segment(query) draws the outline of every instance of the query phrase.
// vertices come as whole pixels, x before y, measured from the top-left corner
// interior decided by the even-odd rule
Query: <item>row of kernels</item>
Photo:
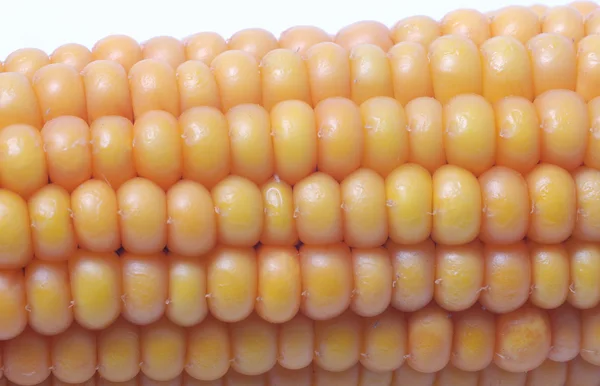
[[[289,370],[297,370],[313,364],[330,372],[344,372],[359,364],[374,372],[398,371],[404,364],[421,373],[435,373],[450,365],[461,371],[475,372],[484,370],[493,363],[502,370],[514,373],[533,371],[549,359],[554,362],[567,363],[579,357],[597,367],[599,342],[594,332],[600,324],[600,310],[579,311],[566,307],[550,312],[527,306],[510,313],[496,316],[477,306],[463,312],[450,314],[431,304],[418,311],[406,315],[390,308],[375,318],[363,319],[349,311],[328,321],[315,321],[300,315],[283,324],[271,324],[253,314],[240,322],[227,324],[210,318],[198,325],[186,329],[163,318],[144,326],[136,326],[121,318],[100,332],[87,330],[76,324],[58,335],[47,337],[27,329],[14,338],[3,342],[2,359],[5,376],[15,383],[34,384],[46,378],[51,372],[62,381],[72,383],[84,382],[96,373],[110,381],[125,382],[135,377],[140,371],[153,380],[166,381],[184,372],[199,380],[215,380],[225,376],[230,369],[245,375],[265,374],[277,365]]]
[[[539,18],[534,7],[510,6],[491,12],[489,19],[481,12],[471,9],[460,9],[447,13],[440,22],[425,16],[412,16],[399,21],[389,31],[383,24],[372,21],[357,22],[342,29],[333,37],[320,28],[311,26],[298,26],[285,30],[278,39],[270,32],[259,28],[251,28],[239,31],[226,40],[214,32],[203,32],[187,37],[181,41],[169,36],[158,36],[140,44],[131,38],[123,35],[112,35],[98,41],[91,50],[79,44],[66,44],[58,48],[49,56],[39,49],[22,49],[14,52],[5,59],[5,71],[21,72],[31,77],[36,69],[48,63],[65,63],[73,66],[79,71],[92,60],[114,60],[127,70],[138,61],[145,59],[160,59],[175,68],[186,60],[199,60],[208,64],[219,54],[227,50],[241,50],[253,55],[258,61],[269,51],[279,48],[291,49],[302,54],[313,45],[324,42],[334,42],[349,50],[358,44],[370,43],[387,50],[395,43],[407,41],[427,45],[436,38],[445,35],[460,35],[468,38],[479,44],[491,37],[500,36],[511,36],[525,42],[539,33],[559,33],[576,41],[587,35],[595,33],[597,26],[598,5],[587,1],[583,7],[578,3],[542,9]]]
[[[157,253],[165,248],[185,256],[197,256],[208,252],[218,243],[249,248],[257,244],[292,246],[300,242],[313,245],[326,245],[344,241],[351,247],[370,248],[383,245],[388,238],[399,244],[419,244],[430,237],[437,243],[459,246],[479,238],[486,243],[508,245],[526,238],[538,243],[557,244],[571,237],[586,241],[600,242],[600,231],[597,227],[600,184],[600,171],[582,166],[571,174],[556,166],[542,164],[525,177],[505,167],[494,167],[477,179],[470,172],[455,166],[443,166],[432,175],[419,165],[407,164],[397,168],[385,179],[369,169],[359,169],[338,184],[332,176],[318,172],[303,179],[293,187],[275,178],[260,186],[242,177],[230,175],[209,189],[194,181],[181,180],[165,191],[148,179],[136,177],[124,182],[117,191],[104,181],[94,179],[83,182],[70,193],[56,184],[44,185],[27,200],[6,189],[0,189],[0,208],[4,214],[0,223],[1,268],[24,267],[34,256],[47,261],[67,260],[77,247],[96,252],[111,252],[121,247],[132,253]]]
[[[308,366],[302,369],[290,370],[277,365],[266,374],[256,375],[245,375],[232,370],[217,380],[203,381],[194,378],[186,372],[173,379],[166,381],[152,380],[142,373],[129,381],[121,382],[111,382],[98,375],[85,382],[74,384],[78,386],[267,386],[271,385],[282,386],[451,386],[495,386],[500,384],[504,386],[596,386],[600,368],[589,364],[578,357],[568,363],[547,361],[533,371],[526,373],[510,373],[492,364],[479,372],[468,372],[462,371],[451,365],[436,373],[419,373],[406,364],[394,372],[374,372],[360,365],[355,366],[343,372],[330,372],[317,366]],[[46,380],[40,382],[35,386],[70,386],[54,376],[49,376]],[[0,377],[0,386],[32,386],[30,385],[19,385]]]
[[[277,102],[291,98],[304,100],[313,105],[328,97],[338,96],[350,98],[358,104],[373,96],[393,96],[403,104],[417,97],[434,96],[443,102],[460,93],[475,93],[483,95],[493,103],[507,96],[522,96],[531,100],[548,90],[562,88],[579,92],[587,102],[597,96],[598,70],[593,59],[600,49],[600,38],[596,35],[588,36],[578,44],[559,34],[546,33],[537,35],[525,45],[512,37],[498,37],[487,40],[479,48],[466,38],[450,35],[438,38],[427,48],[413,42],[400,43],[386,51],[372,44],[357,45],[350,52],[331,42],[320,43],[309,49],[302,57],[290,50],[280,49],[268,52],[261,62],[252,63],[248,55],[238,51],[232,51],[221,54],[211,63],[214,73],[219,95],[215,95],[214,100],[221,99],[220,107],[226,110],[240,103],[261,103],[269,109]],[[235,80],[221,76],[234,67],[240,75]],[[289,72],[286,76],[281,76],[283,67]],[[241,86],[247,87],[244,93],[238,92]]]
[[[303,55],[288,49],[270,50],[259,62],[248,53],[234,50],[221,53],[208,65],[195,61],[184,63],[174,69],[156,59],[144,60],[135,64],[129,72],[133,114],[138,116],[149,108],[146,102],[155,94],[154,103],[168,106],[149,107],[172,110],[174,114],[195,104],[202,103],[227,110],[241,103],[261,103],[268,109],[278,102],[289,99],[301,99],[314,106],[324,99],[335,96],[351,98],[358,104],[373,96],[391,96],[406,104],[409,100],[422,96],[434,96],[443,102],[460,93],[479,93],[493,102],[507,96],[522,96],[530,100],[550,89],[563,88],[579,92],[587,101],[599,95],[597,88],[599,71],[593,59],[600,49],[600,41],[597,35],[588,36],[577,44],[559,34],[547,33],[536,35],[525,45],[512,37],[497,37],[488,40],[478,48],[468,39],[453,34],[438,38],[427,48],[413,42],[404,42],[385,50],[372,44],[359,44],[349,51],[332,42],[323,42],[312,47]],[[139,79],[150,77],[165,90],[160,97]],[[209,87],[199,94],[197,90],[200,83]],[[236,71],[237,77],[227,76]]]
[[[136,175],[148,178],[166,189],[181,177],[194,180],[211,187],[228,174],[235,174],[261,184],[274,175],[292,185],[317,169],[340,181],[361,166],[372,169],[385,177],[396,167],[407,162],[418,164],[432,172],[446,163],[463,167],[478,176],[495,164],[526,174],[540,162],[554,164],[570,171],[583,164],[600,170],[600,137],[600,96],[586,104],[577,93],[566,90],[550,90],[532,102],[520,97],[509,97],[492,105],[481,96],[465,94],[454,97],[446,105],[428,97],[415,98],[404,107],[391,97],[373,97],[358,105],[345,98],[334,97],[323,100],[313,109],[304,101],[290,100],[278,103],[270,112],[257,104],[241,104],[224,114],[214,107],[193,107],[177,117],[166,111],[154,110],[146,112],[133,124],[123,116],[104,116],[88,124],[78,116],[61,116],[44,123],[39,134],[34,124],[10,124],[27,119],[24,110],[17,106],[7,106],[6,124],[0,134],[1,167],[0,184],[26,197],[46,182],[47,178],[70,190],[92,176],[107,181],[115,188]],[[19,174],[26,169],[25,179]]]
[[[404,105],[416,97],[433,96],[443,102],[460,93],[477,93],[494,102],[508,96],[521,96],[530,100],[551,89],[562,88],[579,92],[586,101],[598,96],[598,69],[593,59],[600,49],[599,36],[589,36],[577,46],[565,37],[555,34],[541,34],[531,39],[526,46],[509,37],[500,37],[488,40],[478,49],[472,42],[459,36],[450,35],[436,39],[428,49],[411,42],[400,43],[387,51],[370,44],[362,44],[349,51],[331,42],[317,44],[308,50],[304,56],[287,49],[272,50],[259,62],[243,51],[227,51],[216,57],[209,67],[199,62],[186,62],[174,70],[156,60],[144,60],[134,65],[129,73],[133,116],[138,116],[149,109],[164,109],[176,114],[198,104],[209,105],[227,110],[239,104],[248,103],[263,104],[268,110],[278,102],[289,99],[300,99],[314,106],[328,97],[342,97],[349,98],[360,104],[372,96],[392,96]],[[140,79],[153,78],[159,87],[148,87]],[[235,71],[236,77],[227,76]],[[199,85],[206,87],[199,92]]]
[[[524,43],[536,35],[543,33],[558,33],[576,42],[588,35],[595,34],[597,27],[597,13],[598,4],[591,2],[575,2],[568,5],[562,5],[550,7],[539,5],[530,6],[516,5],[510,5],[490,12],[486,15],[474,9],[459,9],[449,12],[438,22],[430,17],[421,15],[408,17],[397,22],[391,29],[391,36],[394,43],[405,41],[417,42],[426,46],[438,37],[446,35],[458,35],[468,38],[479,45],[491,37],[504,36],[513,37]]]
[[[300,313],[316,320],[329,320],[349,310],[363,317],[376,317],[390,306],[404,312],[417,311],[433,301],[448,311],[464,311],[478,302],[494,313],[511,313],[528,302],[542,309],[555,309],[566,303],[578,309],[590,309],[600,304],[600,285],[596,279],[600,273],[600,248],[595,244],[570,241],[565,245],[548,246],[522,243],[506,246],[496,246],[474,243],[458,247],[435,246],[432,241],[412,246],[401,246],[391,243],[385,248],[351,250],[346,245],[287,247],[232,248],[220,246],[206,256],[190,258],[169,254],[144,255],[78,252],[66,262],[33,261],[23,270],[5,270],[0,272],[1,322],[1,337],[5,339],[16,336],[28,325],[42,334],[53,335],[65,330],[74,321],[87,328],[98,330],[106,327],[121,315],[131,322],[142,325],[152,323],[164,315],[177,325],[190,326],[201,322],[209,315],[226,322],[239,322],[254,312],[270,323],[284,323]]]
[[[576,91],[586,102],[599,96],[600,70],[594,59],[600,52],[600,36],[589,35],[576,46],[568,38],[555,34],[540,34],[529,40],[527,47],[511,37],[499,37],[488,40],[478,49],[472,42],[459,36],[449,35],[436,39],[428,50],[413,42],[400,43],[386,52],[374,45],[364,44],[355,47],[349,52],[332,42],[316,44],[303,56],[289,49],[278,49],[268,52],[260,63],[247,53],[234,50],[219,54],[209,66],[199,61],[187,61],[174,69],[157,59],[146,59],[135,63],[128,72],[115,63],[105,60],[91,62],[79,73],[66,64],[53,64],[42,67],[33,75],[32,87],[22,74],[8,73],[0,75],[0,88],[14,88],[12,99],[5,102],[2,110],[6,116],[0,123],[2,127],[10,123],[28,123],[38,127],[49,120],[62,115],[73,115],[92,121],[106,115],[120,115],[130,119],[137,118],[149,110],[165,110],[176,116],[192,107],[210,106],[225,110],[246,103],[262,104],[268,111],[279,102],[291,99],[301,100],[313,106],[330,97],[344,97],[360,104],[374,96],[394,97],[403,105],[418,97],[434,97],[444,103],[459,94],[469,93],[480,94],[493,103],[510,96],[519,96],[531,100],[550,90],[561,89]]]

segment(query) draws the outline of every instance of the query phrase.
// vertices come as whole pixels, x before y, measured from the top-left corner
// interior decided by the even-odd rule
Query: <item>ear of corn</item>
[[[600,72],[599,7],[593,2],[579,1],[563,6],[510,6],[485,14],[473,9],[458,9],[437,20],[422,15],[405,18],[390,27],[373,20],[356,22],[332,34],[313,26],[294,26],[277,35],[260,28],[246,28],[225,39],[214,32],[201,32],[182,39],[160,35],[141,43],[125,35],[110,35],[90,47],[67,43],[48,54],[34,47],[17,50],[3,60],[0,73],[0,385],[39,385],[356,386],[597,386],[600,368],[600,186]]]

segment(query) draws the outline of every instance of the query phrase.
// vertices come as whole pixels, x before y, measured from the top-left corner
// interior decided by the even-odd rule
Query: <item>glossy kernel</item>
[[[282,32],[279,38],[279,44],[281,48],[289,49],[296,52],[300,55],[304,55],[309,48],[319,43],[332,41],[332,39],[328,33],[322,29],[314,26],[301,25],[299,26],[292,27]]]
[[[359,107],[350,100],[343,98],[330,98],[319,103],[315,108],[315,115],[317,127],[318,145],[318,171],[329,174],[338,181],[342,180],[348,175],[360,167],[364,145],[364,135],[362,127],[362,121]]]
[[[391,36],[394,42],[394,43],[405,42],[414,42],[422,45],[426,47],[434,40],[441,35],[441,32],[439,23],[431,17],[421,15],[404,18],[395,23],[391,30]]]
[[[434,40],[429,47],[430,67],[435,98],[444,104],[456,95],[472,93],[480,95],[482,92],[482,65],[479,52],[476,45],[472,41],[465,37],[458,35],[445,35]]]
[[[484,97],[476,95],[462,95],[452,98],[443,108],[444,142],[445,152],[448,163],[463,168],[477,176],[490,168],[494,164],[496,143],[494,111],[491,104]]]
[[[180,107],[179,94],[175,70],[168,64],[161,60],[155,59],[144,59],[135,63],[128,72],[129,85],[131,97],[134,118],[137,119],[144,114],[150,111],[157,110],[163,110],[177,117],[180,112]]]
[[[483,173],[479,178],[479,182],[482,193],[482,206],[483,214],[479,238],[486,243],[497,244],[509,244],[517,242],[525,238],[529,225],[530,206],[529,191],[525,180],[522,175],[512,169],[500,166],[496,166]]]
[[[483,95],[490,103],[494,103],[506,97],[511,97],[520,96],[530,100],[533,100],[533,77],[528,53],[524,45],[515,38],[508,36],[499,36],[486,40],[480,48],[482,58],[483,78]]]
[[[490,37],[490,28],[488,19],[480,12],[473,9],[459,9],[448,13],[441,19],[440,26],[442,35],[456,35],[463,36],[471,40],[477,45],[481,44]]]
[[[115,62],[110,60],[96,60],[85,66],[81,73],[85,90],[86,105],[88,117],[92,125],[101,117],[110,116],[119,116],[132,121],[134,116],[133,111],[132,98],[127,73],[122,66]]]
[[[532,67],[534,96],[538,96],[549,90],[563,89],[568,90],[575,90],[576,86],[577,64],[575,44],[568,38],[562,35],[554,33],[543,33],[535,36],[527,42],[527,48],[529,52]]]
[[[32,79],[32,85],[38,99],[43,118],[45,122],[64,115],[77,116],[87,121],[87,112],[84,85],[82,78],[77,70],[70,66],[65,64],[49,64],[39,69],[34,75]]]
[[[270,51],[263,56],[260,65],[262,93],[262,104],[268,112],[278,103],[287,100],[296,100],[311,103],[311,98],[308,79],[308,71],[305,63],[300,54],[289,49],[285,49],[281,48]]]
[[[570,171],[583,164],[588,143],[589,123],[588,111],[584,99],[574,91],[566,90],[551,90],[537,97],[534,103],[537,110],[541,126],[541,162],[551,163]]]
[[[421,97],[433,97],[434,94],[431,74],[429,70],[429,62],[427,46],[411,41],[405,41],[397,44],[388,51],[387,56],[390,66],[393,89],[395,99],[405,107],[412,100]]]
[[[166,190],[182,177],[182,156],[181,141],[177,118],[163,111],[149,111],[137,117],[132,130],[132,155],[136,171],[139,177],[145,178],[155,183],[163,189]]]
[[[531,208],[530,223],[528,231],[528,238],[539,243],[558,243],[567,239],[572,234],[576,220],[576,186],[570,174],[560,167],[549,164],[540,164],[526,176],[531,202]]]
[[[289,184],[293,185],[316,170],[318,153],[316,122],[314,111],[306,102],[295,100],[279,102],[270,111],[271,132],[275,173],[278,177]]]
[[[3,128],[0,132],[0,185],[26,198],[28,198],[38,190],[48,183],[48,170],[43,140],[38,129],[30,125],[16,124]]]
[[[216,56],[226,50],[227,50],[227,43],[223,37],[214,32],[200,32],[186,37],[183,41],[187,60],[195,60],[200,61],[207,65],[209,65]]]
[[[508,6],[494,12],[490,25],[491,36],[510,36],[525,44],[532,38],[541,32],[541,23],[538,15],[531,9],[525,6],[517,5]]]
[[[440,168],[433,174],[433,219],[432,236],[433,240],[439,243],[453,245],[460,245],[474,240],[480,232],[482,208],[481,190],[478,182],[474,175],[467,171],[456,166],[447,165]]]

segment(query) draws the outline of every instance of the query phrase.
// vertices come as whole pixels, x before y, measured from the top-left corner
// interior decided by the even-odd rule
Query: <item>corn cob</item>
[[[155,381],[169,381],[184,372],[199,380],[212,381],[225,376],[230,369],[245,375],[254,376],[269,373],[276,365],[288,370],[299,370],[311,365],[333,373],[349,371],[359,364],[369,371],[379,373],[397,371],[407,365],[417,372],[429,374],[440,372],[449,365],[462,372],[475,373],[486,370],[492,363],[504,371],[517,374],[538,369],[547,360],[567,364],[580,356],[583,361],[594,366],[599,366],[598,342],[594,334],[600,320],[598,308],[580,312],[568,306],[549,311],[527,306],[513,312],[497,316],[476,306],[464,312],[449,314],[433,304],[407,315],[391,309],[376,317],[363,319],[349,311],[328,321],[315,321],[300,315],[282,325],[270,324],[254,314],[241,322],[226,324],[210,318],[190,328],[180,327],[163,318],[141,328],[121,319],[97,333],[74,324],[58,335],[45,337],[28,328],[12,339],[3,342],[2,358],[5,376],[13,382],[23,385],[36,385],[52,373],[65,383],[82,383],[97,373],[110,382],[127,382],[141,372]]]
[[[75,321],[86,328],[96,330],[107,328],[120,314],[132,323],[147,325],[164,316],[177,325],[187,327],[200,323],[210,314],[225,322],[240,322],[254,312],[269,323],[283,323],[302,313],[314,320],[330,320],[349,310],[363,317],[375,317],[390,307],[405,312],[416,312],[434,300],[444,310],[455,312],[465,311],[478,302],[491,312],[500,314],[513,312],[528,303],[541,309],[555,309],[565,304],[583,310],[596,308],[600,301],[600,286],[596,281],[600,267],[599,245],[571,240],[565,244],[549,245],[522,242],[508,246],[484,245],[478,242],[454,247],[435,245],[430,241],[412,247],[388,243],[387,248],[350,249],[345,245],[288,247],[262,246],[257,249],[218,246],[202,258],[160,254],[150,255],[95,253],[79,250],[66,262],[33,260],[22,270],[0,270],[0,296],[3,300],[0,339],[14,338],[28,325],[43,335],[53,335],[65,330]]]
[[[0,110],[0,193],[5,211],[0,244],[0,334],[6,382],[26,385],[131,382],[147,384],[260,384],[453,385],[595,385],[599,368],[597,258],[597,123],[599,74],[595,63],[600,41],[588,32],[594,29],[595,4],[583,2],[547,9],[540,18],[533,8],[511,7],[485,15],[471,9],[451,12],[438,22],[422,17],[403,20],[391,29],[376,21],[354,23],[332,36],[314,27],[296,27],[284,32],[279,40],[263,29],[244,29],[227,41],[212,33],[200,33],[181,41],[164,35],[140,44],[122,35],[105,39],[90,50],[78,45],[63,45],[50,56],[36,49],[17,50],[3,65],[0,87],[15,93]]]

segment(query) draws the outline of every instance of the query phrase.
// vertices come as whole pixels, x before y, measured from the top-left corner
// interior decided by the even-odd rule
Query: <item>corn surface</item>
[[[261,28],[246,28],[227,38],[204,31],[181,40],[161,35],[142,43],[123,35],[108,36],[91,47],[67,43],[49,54],[32,47],[11,52],[0,67],[0,386],[135,385],[260,386],[597,386],[600,375],[600,50],[600,8],[594,2],[580,1],[563,6],[510,6],[486,14],[470,9],[458,9],[437,20],[423,16],[408,17],[389,27],[372,20],[348,25],[332,35],[316,26],[295,26],[276,36]]]

